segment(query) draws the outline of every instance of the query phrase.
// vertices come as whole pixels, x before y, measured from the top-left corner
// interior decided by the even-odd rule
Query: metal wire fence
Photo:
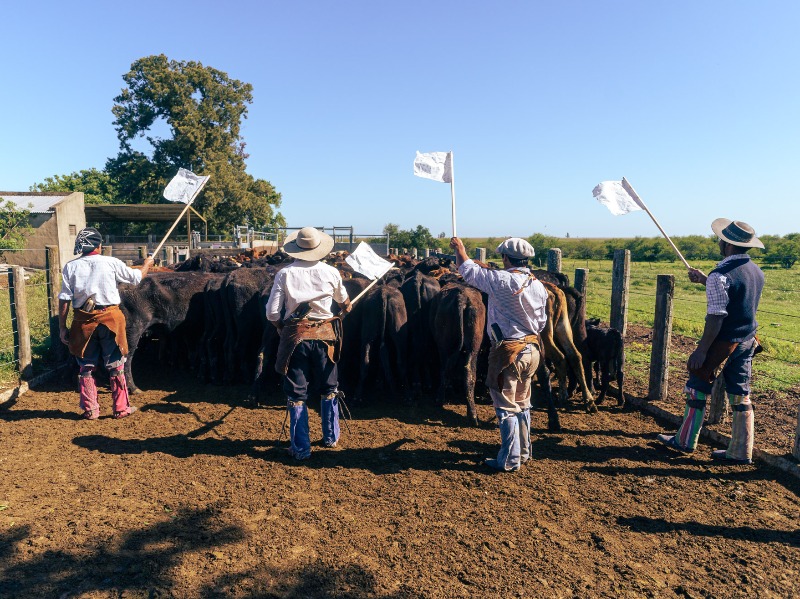
[[[27,343],[31,350],[32,372],[37,373],[49,368],[50,326],[49,288],[47,273],[44,267],[46,261],[44,249],[31,249],[29,250],[0,250],[0,389],[15,385],[20,378],[19,367],[20,350]],[[17,305],[12,286],[24,284],[25,307],[24,305],[25,320],[19,318],[22,306]],[[22,263],[24,273],[22,282],[13,278],[12,267]]]

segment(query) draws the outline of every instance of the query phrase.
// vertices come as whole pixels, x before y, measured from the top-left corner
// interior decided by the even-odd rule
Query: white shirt
[[[497,324],[502,332],[503,339],[518,339],[531,334],[538,334],[545,328],[547,317],[546,311],[547,293],[541,281],[529,279],[530,270],[525,267],[513,267],[507,270],[498,270],[483,268],[470,259],[464,262],[459,268],[459,272],[467,283],[488,294],[487,330],[491,338],[495,338],[491,324]]]
[[[103,306],[120,304],[120,297],[117,287],[117,283],[138,284],[142,278],[141,271],[127,267],[121,260],[108,256],[96,254],[80,257],[69,262],[64,267],[62,273],[62,285],[59,300],[71,301],[74,307],[79,308],[83,306],[88,298],[94,295],[95,304]]]
[[[295,259],[294,262],[280,270],[276,275],[266,308],[267,318],[271,321],[279,321],[282,317],[281,312],[284,308],[283,319],[288,318],[302,302],[308,302],[312,308],[306,318],[318,320],[332,318],[332,302],[343,303],[349,298],[338,270],[323,262],[316,261],[312,262]]]

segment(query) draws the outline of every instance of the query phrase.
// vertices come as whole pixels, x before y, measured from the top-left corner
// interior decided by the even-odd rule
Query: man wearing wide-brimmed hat
[[[129,268],[120,259],[102,255],[102,236],[96,229],[88,227],[78,232],[73,252],[80,257],[67,263],[62,270],[62,286],[59,295],[59,315],[60,337],[77,361],[80,369],[79,376],[80,405],[85,420],[99,419],[100,409],[93,371],[102,363],[109,372],[114,418],[125,418],[137,409],[130,405],[124,370],[125,359],[128,352],[125,317],[119,307],[121,299],[117,287],[118,283],[138,284],[154,262],[152,258],[147,258],[140,270]],[[68,330],[66,324],[71,305],[73,309],[73,320]]]
[[[750,248],[765,248],[751,226],[744,222],[718,218],[710,226],[719,239],[719,248],[724,259],[707,275],[696,269],[689,269],[688,274],[690,281],[705,284],[708,305],[704,332],[687,364],[690,375],[685,388],[687,398],[683,422],[675,435],[658,434],[658,439],[667,446],[685,453],[690,453],[696,448],[705,413],[706,403],[719,367],[724,363],[722,370],[726,391],[733,415],[731,440],[727,449],[712,451],[712,459],[738,464],[751,464],[754,436],[753,408],[750,397],[751,362],[758,345],[755,335],[757,328],[756,314],[764,283],[764,274],[747,254]]]
[[[332,310],[334,300],[343,314],[349,309],[350,303],[339,272],[333,267],[320,261],[330,253],[334,245],[333,238],[313,227],[305,227],[287,237],[282,249],[295,260],[276,274],[267,305],[267,317],[280,331],[281,338],[275,368],[278,373],[284,375],[283,389],[287,396],[290,425],[290,455],[299,460],[307,459],[311,452],[307,404],[310,382],[314,381],[320,388],[323,446],[336,447],[339,437],[338,375],[336,363],[341,346],[341,319],[334,317]]]

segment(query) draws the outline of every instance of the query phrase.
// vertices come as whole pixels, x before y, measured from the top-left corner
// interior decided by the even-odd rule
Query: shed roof
[[[97,204],[85,206],[85,214],[87,222],[110,222],[117,221],[140,222],[171,222],[177,219],[186,206],[181,203],[171,203],[167,204]],[[207,223],[206,219],[190,205],[189,209],[194,216]]]
[[[22,192],[0,191],[0,198],[10,201],[20,209],[28,210],[34,214],[43,214],[53,212],[55,206],[67,197],[73,193],[67,192],[55,194],[51,193],[31,192]]]

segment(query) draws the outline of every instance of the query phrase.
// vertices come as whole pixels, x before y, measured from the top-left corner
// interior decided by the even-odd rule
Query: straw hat
[[[724,218],[716,218],[711,225],[712,231],[722,240],[735,246],[751,248],[752,247],[764,249],[764,245],[755,235],[754,229],[748,224],[742,221],[734,221]]]
[[[305,227],[291,234],[287,237],[283,246],[283,251],[294,258],[309,261],[317,261],[327,256],[331,251],[334,246],[334,239],[325,233],[313,227]]]

